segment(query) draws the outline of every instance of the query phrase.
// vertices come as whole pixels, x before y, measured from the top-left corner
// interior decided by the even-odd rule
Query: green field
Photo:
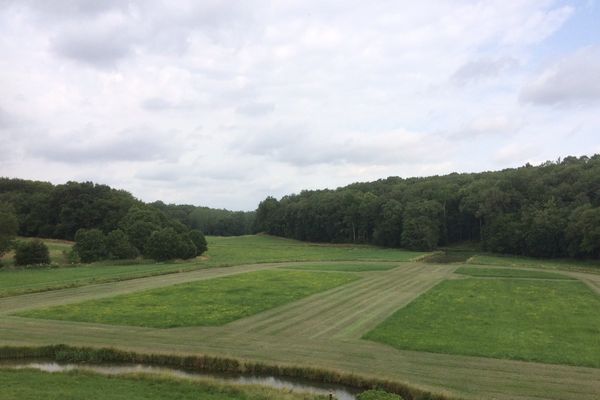
[[[397,268],[402,264],[392,263],[347,263],[339,262],[341,263],[325,264],[308,264],[292,266],[287,266],[284,268],[291,269],[306,270],[329,271],[361,272],[376,271],[384,271]]]
[[[237,265],[247,263],[264,263],[294,261],[412,261],[428,253],[396,249],[384,248],[368,245],[346,244],[331,244],[309,243],[295,240],[263,235],[248,235],[250,236],[227,237],[208,237],[208,255],[211,265]]]
[[[41,399],[50,400],[82,399],[91,400],[256,400],[270,400],[274,399],[289,400],[310,400],[325,399],[325,396],[320,396],[308,394],[292,393],[288,391],[256,386],[246,386],[226,385],[207,379],[193,381],[139,374],[133,374],[121,376],[105,376],[88,372],[51,373],[29,370],[0,369],[0,399],[37,400]]]
[[[589,273],[600,273],[600,261],[594,260],[558,259],[543,259],[520,256],[489,254],[478,254],[471,257],[466,263],[471,264],[498,266],[523,267],[533,268],[553,269],[581,271]]]
[[[365,335],[366,339],[382,342],[401,349],[534,361],[595,367],[600,367],[600,298],[581,282],[496,279],[465,279],[444,282],[392,316],[374,330]]]
[[[460,263],[442,264],[406,260],[421,254],[366,246],[317,245],[264,236],[232,238],[208,238],[212,246],[207,258],[184,263],[114,266],[99,263],[84,267],[0,272],[0,276],[28,277],[21,285],[33,285],[35,277],[56,272],[54,280],[44,277],[35,285],[67,284],[75,272],[92,271],[76,287],[0,297],[0,357],[4,346],[38,346],[62,343],[78,347],[112,348],[144,354],[152,361],[153,355],[226,357],[273,367],[293,367],[307,372],[312,368],[389,381],[438,394],[450,399],[595,400],[600,392],[600,335],[599,310],[600,275],[572,269],[557,278],[554,264],[542,265],[536,270],[511,268],[506,264],[475,265]],[[96,284],[120,271],[135,271],[139,267],[143,274],[171,272],[167,274]],[[285,282],[255,279],[269,274],[310,277],[292,279],[294,290]],[[363,339],[383,330],[388,343]],[[326,280],[345,277],[327,290]]]
[[[544,271],[528,270],[522,270],[510,268],[492,268],[470,267],[463,266],[454,271],[459,274],[477,277],[506,278],[538,279],[572,280],[575,278],[562,274]]]
[[[217,326],[273,308],[350,282],[358,278],[352,275],[340,273],[326,273],[298,271],[276,271],[272,270],[241,274],[230,277],[216,278],[211,280],[177,285],[119,296],[21,313],[20,316],[38,318],[163,328],[194,326]]]
[[[74,267],[57,268],[23,269],[0,269],[0,297],[46,290],[80,286],[89,284],[116,281],[177,272],[225,266],[274,262],[371,260],[376,261],[408,261],[423,255],[423,253],[392,249],[382,249],[373,246],[355,245],[328,245],[314,244],[262,235],[260,236],[223,237],[207,237],[209,250],[205,256],[188,262],[166,263],[157,263],[149,262],[127,265],[116,265],[106,262]],[[62,242],[56,245],[67,246]]]

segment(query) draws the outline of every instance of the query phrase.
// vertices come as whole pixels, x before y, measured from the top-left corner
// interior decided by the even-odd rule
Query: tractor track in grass
[[[508,399],[596,400],[600,391],[600,369],[592,368],[400,350],[378,343],[358,339],[365,333],[396,311],[443,280],[453,277],[454,265],[431,265],[419,263],[399,263],[397,268],[385,271],[356,272],[363,279],[218,327],[195,327],[163,329],[23,318],[6,315],[22,310],[94,299],[181,283],[285,266],[293,263],[273,263],[201,270],[161,276],[25,295],[0,299],[0,345],[38,345],[64,343],[75,346],[112,347],[139,352],[173,354],[201,354],[248,359],[270,363],[326,368],[397,381],[432,391],[469,399]],[[600,294],[600,277],[579,273],[567,273],[586,282]]]

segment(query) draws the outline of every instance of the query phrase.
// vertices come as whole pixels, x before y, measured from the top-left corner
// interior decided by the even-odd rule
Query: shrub
[[[75,235],[75,242],[74,249],[78,254],[82,262],[88,263],[107,258],[108,254],[106,246],[106,238],[102,231],[95,229],[79,229]]]
[[[48,247],[39,239],[33,239],[35,240],[18,242],[15,248],[15,265],[45,265],[50,264],[50,260]]]
[[[197,250],[195,255],[199,256],[200,255],[207,251],[207,242],[203,233],[199,230],[191,230],[188,234],[189,239],[192,241],[195,246]]]
[[[106,243],[107,251],[110,257],[114,259],[131,259],[136,258],[139,254],[138,249],[133,246],[130,242],[128,237],[121,229],[117,229],[110,232],[106,237]]]

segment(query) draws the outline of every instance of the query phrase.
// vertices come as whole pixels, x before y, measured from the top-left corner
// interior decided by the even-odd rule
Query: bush
[[[33,239],[35,240],[18,242],[15,247],[15,264],[20,266],[25,265],[45,265],[50,264],[50,260],[48,247],[39,239]]]
[[[404,400],[401,396],[384,391],[380,390],[369,390],[359,394],[357,397],[357,400]]]
[[[136,258],[139,254],[138,249],[133,246],[130,242],[128,237],[121,229],[117,229],[110,232],[106,237],[106,243],[107,251],[110,257],[114,259],[131,259]]]
[[[197,250],[192,241],[188,238],[187,234],[179,234],[172,228],[165,228],[152,233],[145,246],[145,254],[149,257],[157,261],[164,261],[179,258],[184,259],[188,259],[193,257],[197,254]]]
[[[195,255],[198,256],[202,254],[207,251],[207,242],[203,233],[199,230],[191,230],[188,234],[189,239],[190,239],[196,248],[197,250]]]
[[[83,263],[89,263],[107,258],[108,254],[106,246],[106,238],[102,231],[95,229],[79,229],[75,235],[75,242],[74,248]]]

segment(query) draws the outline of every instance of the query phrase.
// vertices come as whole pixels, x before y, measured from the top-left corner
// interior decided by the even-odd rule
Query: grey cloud
[[[274,111],[275,105],[271,103],[247,103],[237,107],[236,110],[237,113],[250,116],[259,116],[268,114]]]
[[[0,130],[3,130],[10,127],[12,124],[12,116],[5,111],[0,107]]]
[[[516,59],[509,57],[504,57],[496,59],[485,58],[468,62],[457,69],[451,77],[451,79],[455,84],[462,85],[497,76],[506,71],[516,67],[518,63]]]
[[[179,103],[167,100],[163,98],[157,97],[148,98],[141,102],[141,107],[149,111],[177,110],[181,110],[188,109],[192,108],[192,104],[186,103]]]
[[[55,141],[47,142],[43,141],[30,145],[29,150],[32,155],[48,160],[72,164],[80,164],[115,161],[152,161],[170,159],[177,159],[177,152],[171,141],[162,139],[159,134],[145,129],[123,130],[116,138],[109,140],[97,141],[93,139],[80,140],[81,134],[68,138],[61,138],[62,146],[56,146]]]
[[[600,47],[589,47],[581,50],[567,57],[542,71],[540,75],[522,89],[520,96],[520,101],[541,105],[566,105],[590,103],[600,101]]]
[[[128,56],[133,50],[134,43],[131,38],[121,32],[92,33],[72,32],[64,33],[55,40],[54,45],[54,49],[56,53],[64,57],[96,67],[104,68],[115,66],[116,62]]]
[[[329,136],[321,136],[310,134],[304,127],[279,127],[260,135],[236,142],[231,148],[238,152],[262,156],[269,159],[297,166],[303,166],[324,164],[387,165],[401,164],[426,160],[439,151],[450,151],[439,138],[433,142],[431,135],[402,132],[390,132],[373,134],[367,133],[354,133],[344,135],[343,139]]]

